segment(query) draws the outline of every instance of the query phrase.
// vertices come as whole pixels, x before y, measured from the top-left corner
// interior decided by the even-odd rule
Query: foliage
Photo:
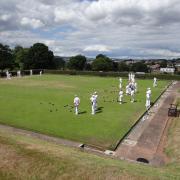
[[[86,62],[86,57],[82,55],[79,55],[71,57],[67,65],[68,68],[74,70],[83,70],[85,68]]]
[[[92,70],[97,71],[112,71],[114,66],[113,61],[111,59],[104,55],[100,54],[100,56],[99,54],[93,62],[92,65]]]
[[[55,68],[54,56],[52,51],[49,50],[47,46],[41,43],[37,43],[30,47],[30,48],[28,52],[27,58],[24,63],[24,67],[27,69],[51,69]]]
[[[167,60],[162,60],[160,64],[161,69],[162,68],[166,68],[167,66]]]
[[[124,62],[120,62],[118,65],[118,70],[121,72],[125,72],[129,71],[129,66]]]
[[[0,67],[1,71],[2,71],[7,68],[12,68],[13,64],[13,57],[11,49],[8,47],[10,46],[4,45],[0,43]]]
[[[64,70],[66,62],[63,60],[63,58],[55,56],[54,58],[55,66],[56,69],[63,69]]]
[[[137,63],[133,63],[130,68],[131,71],[138,72],[148,72],[149,70],[148,66],[142,62],[135,62]]]
[[[29,50],[28,48],[24,48],[20,46],[16,46],[13,51],[13,55],[15,63],[15,68],[23,70],[21,69],[24,69],[24,61],[25,63],[28,55]]]

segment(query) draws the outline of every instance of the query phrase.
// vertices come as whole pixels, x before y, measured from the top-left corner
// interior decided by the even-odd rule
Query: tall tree
[[[28,48],[24,48],[20,46],[16,46],[13,51],[13,53],[15,64],[15,68],[22,69],[24,69],[24,62],[26,61],[29,49]]]
[[[83,70],[85,68],[86,62],[86,57],[82,55],[79,55],[71,57],[67,65],[68,68],[70,69],[79,70]]]
[[[13,64],[13,59],[12,50],[8,47],[10,46],[4,45],[0,43],[0,67],[1,71],[2,71],[7,68],[12,68]]]
[[[93,62],[92,65],[92,69],[95,71],[112,71],[114,66],[113,61],[111,59],[104,55],[100,54],[101,55],[96,56],[96,58]]]
[[[51,69],[55,68],[55,65],[53,52],[48,49],[48,46],[45,45],[41,43],[36,43],[31,47],[30,48],[28,52],[27,58],[24,64],[25,68],[30,69]]]

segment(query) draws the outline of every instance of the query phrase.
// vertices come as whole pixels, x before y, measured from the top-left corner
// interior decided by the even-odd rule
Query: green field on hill
[[[121,105],[117,102],[119,79],[110,77],[75,76],[65,75],[46,75],[40,76],[28,76],[21,78],[13,78],[12,80],[0,79],[0,123],[2,123],[51,135],[83,143],[100,147],[103,149],[113,149],[117,143],[145,111],[145,93],[148,86],[152,88],[152,101],[154,101],[160,94],[168,83],[168,81],[158,81],[158,87],[154,88],[152,86],[154,80],[137,80],[138,86],[138,92],[135,98],[137,102],[131,103],[129,96],[124,96],[125,103]],[[90,94],[95,91],[97,91],[99,96],[98,101],[99,110],[95,116],[91,115],[91,111]],[[81,98],[80,110],[80,114],[76,116],[72,108],[74,96],[76,94]],[[125,88],[128,79],[123,79],[123,87]]]

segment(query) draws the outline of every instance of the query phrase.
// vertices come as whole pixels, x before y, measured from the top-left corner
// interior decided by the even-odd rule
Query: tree
[[[118,66],[118,70],[121,72],[125,71],[129,71],[129,66],[124,62],[120,62]]]
[[[16,46],[13,51],[14,63],[15,61],[15,67],[19,69],[24,69],[24,62],[26,61],[28,54],[29,49],[28,48],[24,48],[20,46]]]
[[[113,71],[118,71],[118,62],[114,62],[113,60]]]
[[[100,56],[99,54],[93,62],[92,65],[92,69],[96,71],[109,71],[113,70],[114,64],[113,66],[113,61],[109,58],[107,56],[103,55],[100,54]]]
[[[83,70],[85,68],[86,62],[86,57],[81,55],[79,55],[71,57],[67,65],[67,66],[69,69],[78,70]]]
[[[13,64],[13,59],[12,50],[8,47],[10,46],[4,45],[0,43],[0,67],[1,71],[2,71],[7,68],[12,68]]]
[[[96,59],[101,58],[106,58],[106,55],[100,54],[99,53],[96,57]]]
[[[92,70],[92,67],[90,63],[86,63],[85,70],[89,71]]]
[[[54,56],[54,60],[56,68],[57,69],[64,69],[65,67],[66,62],[63,60],[63,58],[56,56],[55,58]]]
[[[45,45],[41,43],[36,43],[31,47],[30,48],[28,52],[27,57],[27,58],[24,63],[24,67],[28,69],[51,69],[55,68],[55,65],[53,52],[48,49],[48,46]]]
[[[148,66],[142,62],[139,62],[132,64],[130,70],[136,72],[148,72],[149,70]]]
[[[160,64],[161,69],[162,68],[166,68],[167,66],[167,60],[162,60]]]

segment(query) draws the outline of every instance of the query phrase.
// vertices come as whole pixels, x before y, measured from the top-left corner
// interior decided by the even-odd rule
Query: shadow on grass
[[[105,107],[98,107],[96,111],[96,113],[102,113],[103,111],[101,110]]]
[[[82,111],[77,114],[84,114],[88,112],[86,111]]]

